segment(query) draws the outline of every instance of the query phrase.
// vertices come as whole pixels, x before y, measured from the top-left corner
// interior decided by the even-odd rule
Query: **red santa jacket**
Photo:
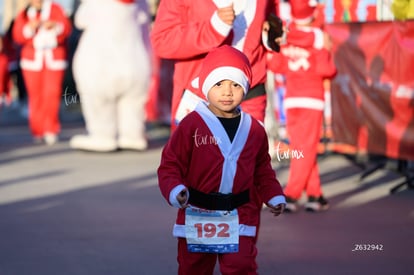
[[[269,12],[276,12],[275,0],[237,1],[234,5],[237,17],[233,28],[220,20],[216,12],[218,6],[229,6],[231,1],[215,0],[198,1],[186,0],[162,0],[160,4],[151,34],[152,45],[155,52],[160,58],[172,59],[176,61],[174,74],[172,112],[174,116],[184,90],[188,88],[202,98],[205,98],[191,82],[197,78],[200,67],[201,61],[210,50],[223,44],[232,45],[245,53],[252,66],[253,78],[251,88],[266,81],[266,49],[262,43],[262,25]],[[239,13],[241,9],[245,11]]]
[[[195,189],[204,193],[219,192],[226,194],[230,193],[237,194],[247,190],[251,190],[250,201],[238,208],[240,227],[240,235],[255,236],[260,217],[261,201],[268,202],[274,205],[285,202],[282,189],[271,166],[270,157],[268,153],[268,140],[263,126],[249,115],[242,112],[240,124],[233,142],[230,141],[223,127],[215,115],[206,107],[205,103],[199,103],[194,111],[187,115],[180,123],[163,150],[160,165],[158,169],[159,186],[162,194],[169,203],[174,204],[175,197],[172,191],[181,185]],[[175,227],[173,233],[176,237],[184,237],[185,214],[183,209],[179,209]],[[257,200],[257,194],[259,195],[261,200]]]
[[[71,32],[71,24],[61,7],[57,4],[49,0],[44,0],[41,11],[38,11],[34,8],[30,6],[19,13],[15,20],[13,28],[13,37],[16,42],[22,45],[21,58],[20,62],[21,68],[25,70],[38,71],[42,70],[45,65],[48,69],[55,70],[64,70],[67,65],[67,48],[66,41]],[[42,22],[51,21],[56,22],[56,26],[51,29],[47,29],[41,26],[36,31],[32,31],[28,24],[32,19],[37,19]]]
[[[327,78],[332,78],[336,73],[336,68],[330,52],[325,49],[317,49],[313,47],[300,47],[289,43],[282,46],[280,54],[274,54],[269,62],[269,67],[272,71],[286,75],[286,91],[284,104],[285,108],[308,108],[312,109],[323,110],[324,106],[324,95],[323,80]],[[301,30],[316,33],[321,32],[316,36],[323,37],[321,29],[311,27],[301,27]]]

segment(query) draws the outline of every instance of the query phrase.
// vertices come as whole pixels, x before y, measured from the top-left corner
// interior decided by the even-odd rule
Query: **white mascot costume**
[[[73,73],[79,94],[88,134],[75,136],[70,141],[70,146],[75,149],[102,152],[108,152],[120,149],[145,150],[148,145],[145,135],[145,114],[144,109],[151,72],[149,29],[149,12],[146,0],[83,0],[80,5],[75,16],[75,25],[83,31],[73,61]]]

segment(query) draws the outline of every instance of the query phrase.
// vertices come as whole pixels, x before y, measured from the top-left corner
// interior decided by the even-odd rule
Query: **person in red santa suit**
[[[178,238],[178,274],[212,274],[218,258],[221,274],[257,274],[257,265],[255,259],[257,254],[256,237],[260,219],[261,200],[265,202],[276,217],[283,212],[285,200],[281,186],[271,165],[266,132],[261,123],[240,109],[240,105],[249,88],[252,72],[248,59],[242,52],[228,45],[224,45],[212,50],[202,62],[199,77],[199,88],[208,101],[198,103],[194,111],[190,112],[179,124],[163,150],[158,171],[159,187],[163,196],[169,204],[179,209],[172,235]],[[257,190],[258,200],[253,190]]]
[[[267,43],[267,38],[269,26],[266,18],[271,13],[278,14],[278,0],[237,1],[229,0],[198,1],[178,0],[161,0],[151,34],[151,40],[154,51],[161,58],[171,59],[175,61],[171,115],[173,130],[183,116],[181,110],[191,110],[191,106],[185,105],[185,92],[190,91],[198,96],[200,100],[206,99],[199,91],[197,85],[197,77],[202,60],[210,50],[224,44],[231,45],[246,54],[252,66],[253,76],[250,89],[241,105],[242,109],[260,121],[264,121],[266,102],[266,93],[264,84],[266,79],[266,55],[270,48]],[[316,40],[313,34],[305,33],[289,32],[288,41],[292,33],[293,39],[300,37],[300,42],[307,46],[312,46]]]
[[[284,102],[284,106],[286,110],[287,126],[290,153],[290,168],[288,182],[284,190],[287,200],[286,211],[294,212],[298,210],[298,202],[304,190],[309,198],[305,206],[308,211],[320,211],[328,208],[328,202],[323,196],[317,162],[317,152],[323,120],[324,98],[323,80],[332,77],[336,74],[336,69],[330,54],[328,37],[319,29],[311,26],[317,1],[297,1],[291,1],[291,9],[294,27],[303,31],[319,32],[318,36],[325,37],[325,48],[321,49],[299,47],[288,43],[281,48],[281,54],[275,55],[269,63],[272,70],[283,73],[286,77],[286,92]]]
[[[14,40],[22,46],[20,63],[23,73],[23,75],[28,94],[29,114],[29,123],[32,135],[37,142],[44,140],[48,144],[53,144],[57,142],[60,129],[59,110],[64,72],[67,65],[67,54],[66,41],[71,32],[71,25],[69,20],[60,6],[52,1],[48,0],[31,0],[26,8],[18,14],[15,20],[12,32]]]

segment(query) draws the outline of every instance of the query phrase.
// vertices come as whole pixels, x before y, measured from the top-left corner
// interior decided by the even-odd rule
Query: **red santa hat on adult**
[[[248,92],[252,77],[252,73],[250,63],[245,54],[231,46],[224,45],[210,51],[203,61],[202,64],[199,76],[199,86],[206,98],[209,91],[215,84],[223,80],[230,80],[235,82],[242,86],[245,94]]]
[[[311,22],[313,20],[314,16],[315,10],[318,4],[317,0],[292,0],[290,1],[291,7],[291,12],[293,21],[298,24],[307,24]]]

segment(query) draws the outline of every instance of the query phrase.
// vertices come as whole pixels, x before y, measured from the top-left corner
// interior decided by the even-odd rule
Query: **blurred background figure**
[[[5,45],[4,38],[0,36],[0,105],[5,104],[9,104],[10,102],[10,89],[9,85],[10,77],[8,66],[9,61],[7,53],[5,49]]]
[[[57,4],[49,0],[30,0],[28,6],[18,14],[15,20],[12,32],[14,41],[22,46],[20,61],[26,88],[28,93],[29,115],[29,125],[35,142],[42,142],[43,140],[49,145],[56,143],[58,139],[58,134],[60,130],[59,111],[63,78],[65,69],[67,65],[67,52],[66,41],[71,32],[71,25],[62,8]]]
[[[12,19],[2,38],[2,47],[0,47],[0,54],[7,58],[7,67],[2,67],[7,70],[3,71],[4,75],[3,82],[2,82],[6,92],[7,96],[7,102],[14,108],[19,109],[20,116],[25,119],[29,118],[28,117],[27,96],[27,91],[25,86],[21,68],[20,61],[21,45],[18,45],[13,39],[12,31],[14,24],[14,19]],[[12,95],[15,90],[16,95]]]
[[[286,92],[284,100],[284,106],[286,110],[286,122],[290,152],[297,152],[290,155],[290,165],[288,182],[284,191],[287,199],[286,212],[294,212],[298,210],[298,201],[305,191],[308,198],[305,208],[309,211],[317,211],[326,210],[329,205],[322,192],[317,160],[318,147],[323,123],[324,99],[324,79],[335,77],[336,69],[330,52],[331,44],[328,36],[319,28],[313,26],[317,2],[297,0],[291,1],[292,23],[292,28],[297,28],[305,32],[311,32],[320,37],[325,37],[324,49],[316,49],[312,47],[299,47],[288,43],[282,46],[280,54],[275,54],[269,65],[275,72],[283,73],[286,77]]]
[[[73,59],[73,73],[77,89],[79,93],[83,115],[86,123],[87,135],[78,135],[73,137],[70,142],[70,146],[75,149],[102,152],[114,151],[118,149],[145,150],[148,144],[145,134],[145,106],[151,72],[151,59],[149,37],[149,26],[150,18],[148,6],[146,0],[83,0],[75,15],[75,26],[83,31]]]

